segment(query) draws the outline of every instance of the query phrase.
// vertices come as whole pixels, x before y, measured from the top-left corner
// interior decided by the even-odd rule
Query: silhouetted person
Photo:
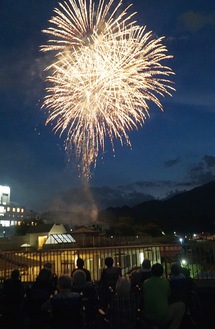
[[[131,279],[130,277],[131,283],[132,288],[136,286],[137,286],[141,287],[144,281],[150,277],[151,275],[151,261],[148,259],[144,259],[144,260],[140,269],[136,270],[131,273]]]
[[[139,269],[132,271],[131,276],[130,274],[131,289],[135,296],[136,302],[139,308],[140,306],[141,308],[142,294],[142,289],[143,282],[151,276],[151,261],[148,259],[144,259],[144,260],[140,269]]]
[[[4,329],[22,329],[24,325],[24,288],[20,278],[20,272],[17,270],[13,270],[11,273],[11,278],[6,280],[4,283],[3,290],[3,304],[4,308],[3,317],[3,325]]]
[[[84,267],[84,260],[82,258],[78,258],[76,262],[76,264],[77,268],[72,271],[71,276],[73,276],[74,272],[78,270],[80,270],[84,271],[84,272],[86,276],[86,281],[91,281],[91,275],[90,271],[85,268]]]
[[[46,314],[42,313],[41,307],[50,297],[55,292],[56,288],[56,279],[51,271],[51,267],[50,263],[45,263],[44,265],[32,286],[28,291],[26,304],[27,306],[28,315],[30,319],[30,326],[29,324],[30,329],[39,329],[44,327],[44,323],[46,320]]]
[[[53,293],[57,290],[57,285],[58,279],[56,274],[52,272],[52,263],[49,262],[45,262],[42,271],[43,269],[43,274],[44,278],[46,274],[47,277],[47,280],[49,280],[51,285],[52,285]]]
[[[71,291],[79,293],[81,295],[84,308],[84,315],[85,329],[92,328],[96,327],[95,326],[97,313],[98,311],[98,297],[96,287],[94,282],[90,281],[86,281],[86,274],[81,270],[77,270],[73,273],[72,282],[73,280]]]
[[[102,270],[101,277],[99,282],[100,290],[100,302],[101,306],[104,310],[104,312],[107,308],[111,297],[113,292],[115,292],[116,283],[119,277],[121,277],[121,268],[114,266],[113,265],[113,258],[111,257],[107,257],[106,256],[105,261],[106,268]]]
[[[174,302],[181,301],[185,303],[186,303],[187,296],[188,292],[188,281],[185,276],[182,272],[180,263],[176,262],[171,264],[171,273],[169,277],[169,279],[171,290],[171,295],[170,302]]]

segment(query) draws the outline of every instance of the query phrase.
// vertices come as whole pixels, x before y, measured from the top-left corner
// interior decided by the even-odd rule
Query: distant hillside
[[[171,198],[164,200],[154,200],[143,202],[133,207],[127,207],[127,206],[115,208],[108,208],[100,212],[98,220],[102,221],[115,222],[120,217],[131,217],[135,219],[135,222],[143,224],[152,222],[158,224],[163,230],[170,231],[192,232],[199,231],[215,231],[215,182],[210,182],[210,183],[176,195]]]

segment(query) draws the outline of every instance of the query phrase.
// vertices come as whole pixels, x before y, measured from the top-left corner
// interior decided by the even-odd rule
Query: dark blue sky
[[[129,134],[133,149],[123,146],[116,142],[116,151],[114,155],[108,145],[105,154],[100,154],[96,167],[92,172],[91,186],[100,187],[100,193],[110,187],[114,198],[114,191],[149,193],[156,197],[162,197],[177,190],[189,189],[207,182],[214,178],[215,164],[215,8],[215,1],[195,0],[134,0],[133,10],[138,12],[136,16],[139,25],[147,25],[147,30],[152,30],[155,36],[165,36],[165,45],[174,58],[167,63],[176,74],[173,78],[176,90],[172,98],[168,96],[161,100],[165,111],[162,112],[152,104],[150,110],[151,116],[142,128]],[[49,0],[0,0],[0,33],[1,37],[0,58],[0,111],[1,115],[0,126],[0,184],[11,186],[11,199],[31,209],[42,211],[54,205],[57,210],[59,206],[72,205],[73,199],[71,195],[71,202],[64,202],[63,195],[68,197],[67,191],[82,184],[72,160],[68,163],[64,150],[64,140],[53,134],[51,126],[45,126],[46,115],[40,110],[44,93],[44,68],[47,64],[45,55],[39,51],[39,45],[46,43],[46,36],[40,31],[48,26],[48,20],[59,1]],[[125,5],[131,1],[124,1]]]

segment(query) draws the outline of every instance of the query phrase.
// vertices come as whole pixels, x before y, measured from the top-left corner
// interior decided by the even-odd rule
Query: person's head
[[[84,266],[84,260],[82,258],[78,258],[76,262],[77,267],[79,268],[83,268]]]
[[[106,257],[105,260],[105,265],[108,267],[112,267],[113,265],[113,258],[111,257]]]
[[[148,270],[152,269],[151,268],[151,263],[150,259],[144,259],[142,263],[142,268]]]
[[[58,279],[58,288],[59,292],[64,291],[70,291],[71,289],[72,284],[72,280],[70,276],[68,275],[61,275]]]
[[[73,279],[73,283],[76,285],[80,285],[85,283],[86,281],[86,275],[84,271],[80,270],[75,270],[77,271],[74,271],[72,278]]]
[[[47,262],[45,263],[44,264],[44,268],[50,270],[51,270],[52,266],[51,262]]]
[[[182,272],[181,269],[181,264],[178,262],[174,262],[173,264],[172,262],[171,269],[171,274],[174,275],[178,275]]]
[[[13,270],[11,273],[11,278],[14,279],[19,279],[20,278],[20,274],[19,270]]]
[[[183,273],[186,278],[190,278],[190,269],[183,267],[181,267],[181,273]]]
[[[39,273],[37,277],[37,281],[42,282],[40,283],[45,282],[49,282],[52,274],[51,271],[46,269],[47,268],[42,268]]]
[[[153,265],[151,269],[151,274],[152,276],[161,277],[163,274],[163,266],[159,263],[157,263]]]
[[[116,291],[117,295],[121,296],[125,296],[129,295],[129,294],[131,290],[131,283],[128,279],[124,278],[121,278],[121,277],[117,280],[116,287]]]

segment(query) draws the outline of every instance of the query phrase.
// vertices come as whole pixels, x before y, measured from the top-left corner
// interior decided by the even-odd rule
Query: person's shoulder
[[[85,274],[89,276],[90,275],[90,271],[88,269],[84,268],[82,269],[85,273]]]
[[[82,270],[84,270],[86,272],[90,273],[90,271],[86,268],[82,268]]]
[[[145,281],[147,279],[151,277],[151,271],[140,271],[142,270],[139,271],[140,275],[140,279],[141,281]]]
[[[5,280],[4,284],[4,288],[9,288],[9,287],[13,288],[12,287],[14,288],[23,286],[23,283],[19,280],[14,280],[10,278],[10,279]]]
[[[170,281],[166,278],[161,278],[162,280],[162,284],[165,285],[165,286],[169,291],[171,286],[170,285]]]
[[[11,284],[11,280],[13,279],[7,279],[5,280],[4,281],[3,287],[4,286],[5,287]]]
[[[111,267],[111,271],[115,273],[117,273],[118,271],[118,274],[121,270],[121,268],[116,266],[112,266],[114,267]]]
[[[50,299],[53,301],[58,300],[73,299],[81,299],[81,297],[79,293],[74,291],[71,291],[67,293],[59,293],[55,295]]]
[[[76,268],[72,270],[71,275],[72,275],[79,269],[77,268]]]
[[[165,277],[161,276],[163,277],[158,277],[159,280],[164,283],[169,285],[169,280]]]
[[[91,288],[95,288],[96,286],[95,282],[91,281],[86,281],[84,284],[85,286]]]
[[[186,279],[185,275],[182,273],[180,273],[176,275],[170,275],[169,277],[170,281],[173,280],[177,280]]]
[[[153,281],[153,277],[149,277],[151,278],[147,278],[142,284],[143,287],[150,285]]]

